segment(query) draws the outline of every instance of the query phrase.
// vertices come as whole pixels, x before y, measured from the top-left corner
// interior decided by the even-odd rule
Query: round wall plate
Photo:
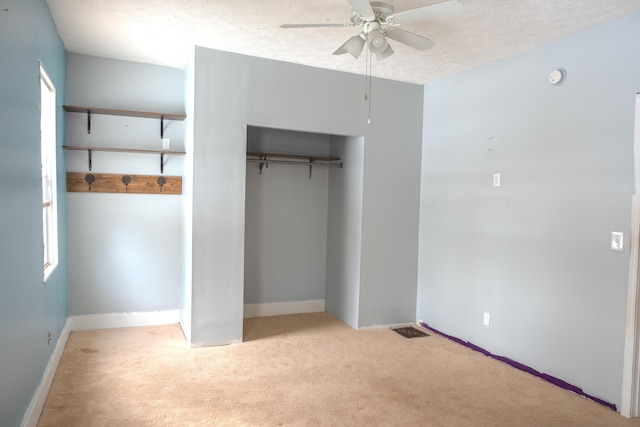
[[[558,84],[563,80],[564,76],[564,70],[560,69],[556,69],[552,71],[551,71],[548,78],[550,83],[554,85]]]

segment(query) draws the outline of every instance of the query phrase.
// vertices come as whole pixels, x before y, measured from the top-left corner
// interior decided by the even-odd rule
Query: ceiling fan
[[[333,54],[337,55],[348,53],[357,59],[366,45],[371,52],[375,54],[378,60],[383,60],[394,53],[386,38],[391,39],[421,51],[429,49],[435,45],[434,41],[414,33],[398,28],[402,24],[446,17],[462,11],[463,5],[457,1],[451,0],[396,13],[393,6],[389,1],[365,0],[347,0],[351,8],[350,23],[342,24],[284,24],[279,27],[286,28],[350,27],[362,27],[362,31],[354,35],[341,45]]]

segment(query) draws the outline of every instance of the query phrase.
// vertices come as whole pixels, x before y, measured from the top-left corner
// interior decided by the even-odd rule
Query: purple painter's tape
[[[465,344],[467,347],[471,349],[481,353],[485,355],[486,356],[491,356],[491,353],[488,351],[472,343],[467,341]]]
[[[556,377],[547,374],[543,374],[542,378],[547,381],[557,386],[573,392],[579,395],[585,395],[582,389],[578,387],[568,383]]]
[[[603,400],[585,393],[582,389],[566,382],[556,377],[542,373],[528,366],[503,356],[493,355],[488,351],[470,342],[444,333],[431,327],[423,322],[419,322],[420,326],[430,330],[436,334],[483,354],[496,360],[506,363],[515,368],[540,378],[563,389],[568,390],[586,398],[617,412],[617,408],[615,404]]]
[[[466,342],[460,339],[453,336],[448,335],[431,327],[426,324],[422,323],[420,323],[421,326],[431,330],[435,333],[444,337],[448,339],[464,346],[466,346]]]
[[[497,360],[507,364],[515,368],[530,374],[539,378],[543,378],[543,374],[540,372],[528,366],[503,356],[491,355],[491,357]]]

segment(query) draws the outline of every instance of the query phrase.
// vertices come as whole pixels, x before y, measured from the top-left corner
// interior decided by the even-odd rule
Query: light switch
[[[612,250],[621,251],[623,250],[623,233],[621,232],[612,232],[611,235],[611,248]]]
[[[493,176],[493,187],[500,187],[501,183],[500,182],[501,180],[500,173],[494,173]]]
[[[168,138],[162,138],[162,149],[165,150],[170,150],[170,139]]]

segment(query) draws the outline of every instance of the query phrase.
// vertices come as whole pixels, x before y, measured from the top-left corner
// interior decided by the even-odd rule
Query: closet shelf
[[[317,156],[307,155],[299,155],[272,153],[265,153],[247,152],[247,162],[254,162],[259,163],[259,170],[261,175],[265,166],[268,168],[269,163],[280,164],[285,164],[307,166],[309,167],[309,178],[311,180],[312,168],[314,166],[337,167],[342,168],[343,164],[338,157]]]
[[[185,155],[186,151],[168,150],[160,150],[138,149],[118,148],[104,147],[74,146],[64,145],[63,148],[67,150],[79,150],[81,151],[86,150],[88,153],[88,167],[90,172],[92,169],[92,151],[109,152],[133,153],[144,154],[160,154],[160,173],[164,174],[164,155]]]

